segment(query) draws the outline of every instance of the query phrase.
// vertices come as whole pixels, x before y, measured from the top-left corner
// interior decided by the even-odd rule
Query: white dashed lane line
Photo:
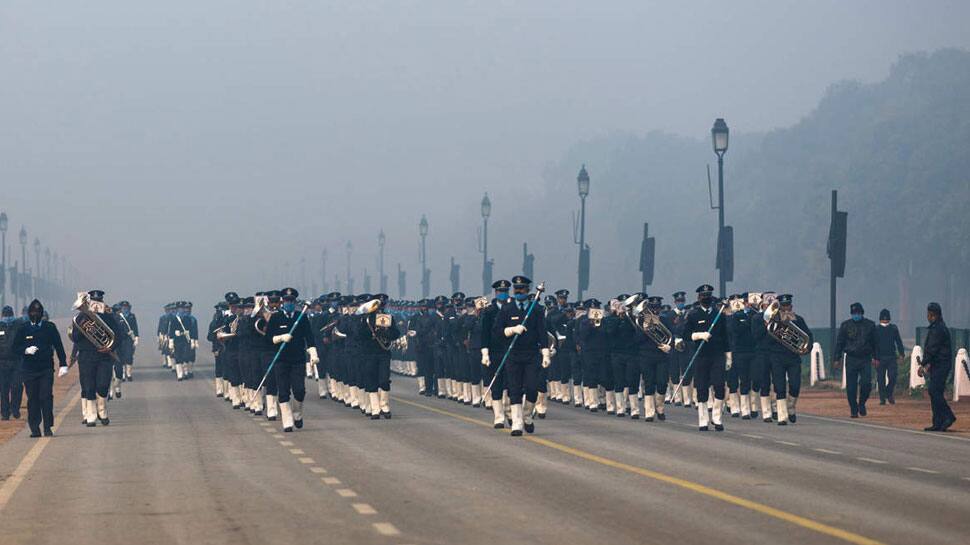
[[[763,437],[758,435],[750,434],[740,434],[743,436],[748,438],[757,439],[762,439]]]
[[[286,447],[290,447],[294,446],[294,443],[292,441],[288,441],[282,440],[284,441],[280,441],[280,445]],[[275,434],[274,437],[276,437]]]
[[[400,535],[400,531],[398,531],[396,527],[390,523],[384,522],[374,523],[373,526],[377,532],[383,535],[388,536],[393,536]]]
[[[938,474],[941,472],[937,471],[923,468],[915,467],[907,467],[907,469],[911,471],[924,473],[931,474]]]
[[[345,489],[347,488],[343,489],[340,489],[336,490],[337,494],[345,498],[357,497],[357,493],[351,489]]]
[[[778,440],[774,442],[781,444],[791,446],[800,446],[800,444],[798,443]]]
[[[378,513],[373,507],[368,504],[364,503],[354,503],[352,505],[359,515],[374,515]]]
[[[321,467],[312,467],[310,468],[309,468],[312,473],[323,474],[323,473],[327,473],[326,469],[325,469]]]
[[[887,464],[888,462],[884,460],[881,460],[863,457],[857,457],[856,459],[864,462],[876,464]]]
[[[331,485],[340,485],[341,483],[342,482],[338,479],[333,477],[326,477],[322,478],[322,482],[324,482],[324,484]]]
[[[291,454],[298,455],[302,455],[306,453],[301,449],[296,448],[292,448],[288,450]]]
[[[813,448],[814,451],[826,454],[836,455],[840,455],[841,453],[842,452],[821,448]]]
[[[299,460],[301,464],[303,464],[308,465],[315,464],[315,460],[313,458],[307,457],[303,457],[299,458]]]

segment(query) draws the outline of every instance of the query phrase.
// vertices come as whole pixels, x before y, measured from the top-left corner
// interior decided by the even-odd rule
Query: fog
[[[744,146],[745,137],[793,125],[814,109],[831,84],[847,79],[873,83],[885,77],[900,54],[950,47],[970,48],[970,5],[965,2],[590,2],[188,2],[3,2],[0,8],[0,208],[10,216],[9,254],[21,255],[15,234],[22,226],[78,269],[70,289],[105,288],[109,300],[130,299],[136,313],[153,316],[164,302],[186,298],[205,310],[228,289],[249,293],[288,284],[322,292],[321,251],[328,249],[327,286],[339,275],[346,290],[347,242],[352,243],[351,271],[359,292],[365,266],[377,290],[377,235],[384,229],[389,293],[397,297],[397,264],[407,271],[407,296],[419,297],[418,222],[425,213],[430,224],[427,242],[433,293],[450,292],[449,258],[462,265],[461,287],[470,294],[481,290],[481,258],[476,245],[480,200],[486,190],[494,203],[488,240],[497,278],[521,272],[523,233],[539,223],[558,233],[529,241],[538,274],[553,287],[575,288],[576,259],[569,208],[543,206],[549,186],[543,179],[580,142],[617,133],[640,135],[658,131],[707,143],[714,118],[724,117],[731,126],[732,146]],[[590,293],[607,299],[620,287],[612,268],[595,266]],[[672,228],[665,247],[704,253],[704,262],[714,264],[711,242],[677,238]],[[716,280],[712,268],[657,282],[686,289]],[[594,248],[607,246],[609,217],[590,218],[588,237]],[[706,208],[705,164],[714,161],[711,152],[684,167],[698,171],[697,202]],[[683,221],[709,223],[713,237],[716,219],[709,212]],[[594,163],[591,201],[603,197]],[[623,264],[614,253],[593,258]],[[574,173],[561,186],[575,192]]]

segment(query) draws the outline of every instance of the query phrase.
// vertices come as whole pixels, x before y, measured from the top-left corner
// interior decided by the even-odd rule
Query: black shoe
[[[709,427],[707,426],[699,426],[699,431],[704,432],[705,432],[709,431]]]
[[[638,415],[631,415],[631,420],[639,420],[640,416]]]
[[[752,416],[750,415],[744,415],[740,417],[742,418],[740,419],[745,420],[751,420]]]
[[[530,434],[534,433],[535,428],[534,424],[524,424],[524,428],[526,432]]]
[[[391,419],[392,417],[392,413],[390,412],[382,412],[381,415],[382,416],[386,419]]]
[[[262,414],[262,410],[255,410],[253,414],[256,416],[261,416]]]
[[[9,421],[10,419],[10,415],[2,415],[1,417],[0,415],[0,420],[5,421]]]
[[[54,435],[50,427],[45,427],[43,431],[43,435],[47,437],[53,437]]]
[[[496,423],[493,425],[494,429],[503,429],[505,428],[505,424],[503,423]]]
[[[772,414],[772,420],[775,421],[778,419],[777,412],[773,411]]]
[[[369,418],[372,420],[378,420],[380,419],[380,415],[378,414],[371,414]],[[302,422],[301,424],[297,427],[302,427]]]
[[[644,417],[644,421],[647,422],[652,422],[654,421],[654,417]]]
[[[794,414],[790,414],[788,420],[789,422],[794,424],[797,420],[797,416],[793,413]]]
[[[859,415],[865,417],[863,416],[867,416],[867,410],[865,406],[866,405],[860,405],[858,409]]]
[[[618,417],[622,417],[621,418],[626,416],[626,414],[622,411],[620,411],[616,413],[617,418]]]
[[[110,419],[108,418],[103,418],[103,419],[99,417],[99,420],[103,426],[108,426],[110,423]]]
[[[751,410],[750,415],[752,419],[756,419],[758,417],[759,413],[758,411],[752,411]]]
[[[121,391],[117,391],[115,394],[115,397],[120,400],[122,398],[122,394]]]
[[[96,427],[96,423],[94,422],[89,422],[85,424],[87,425],[86,426],[91,428]]]
[[[780,426],[785,426],[787,425],[787,421],[779,421],[777,424]]]
[[[605,410],[607,409],[607,405],[604,403],[600,403],[597,407],[601,410]]]
[[[277,420],[277,416],[268,416],[267,419],[269,421],[275,421]]]
[[[519,437],[523,435],[523,431],[521,430],[512,430],[510,435],[513,437]]]
[[[286,433],[288,433],[293,432],[293,428],[291,427],[287,427],[282,430]]]
[[[658,413],[657,415],[657,419],[660,421],[664,421],[666,420],[666,416],[665,413]]]
[[[303,427],[303,419],[299,419],[294,421],[294,424],[297,429],[302,429]]]
[[[537,413],[536,416],[540,419],[544,419],[546,418],[546,414],[544,413]]]
[[[938,426],[933,425],[935,426],[926,427],[923,431],[928,432],[935,432],[944,431]]]
[[[888,400],[890,405],[895,405],[895,400],[893,396],[890,396]]]
[[[945,431],[955,423],[956,419],[956,417],[950,417],[943,422],[940,427],[941,431]]]
[[[880,399],[880,403],[878,404],[883,405],[887,404],[885,399]]]
[[[130,376],[126,378],[127,382],[131,382],[133,381],[133,377]]]
[[[593,413],[596,413],[598,410],[596,406],[594,406],[589,408],[589,411]]]
[[[184,378],[177,378],[177,382],[181,382],[183,379]]]
[[[734,418],[739,418],[741,416],[740,413],[731,413],[731,417]]]
[[[856,419],[857,417],[858,419],[858,414],[857,412],[853,412],[850,414],[850,418]]]
[[[714,424],[714,427],[715,431],[721,432],[724,431],[725,428],[724,428],[723,424]]]
[[[32,438],[37,438],[41,437],[41,432],[38,430],[32,430],[30,436]]]

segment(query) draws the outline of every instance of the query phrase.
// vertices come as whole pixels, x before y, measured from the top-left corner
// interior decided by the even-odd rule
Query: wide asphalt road
[[[213,394],[210,369],[202,365],[193,381],[181,382],[145,357],[121,399],[110,403],[111,426],[89,429],[82,426],[76,388],[58,403],[59,424],[54,439],[30,439],[24,432],[0,448],[0,544],[188,544],[435,543],[662,544],[901,543],[970,543],[970,440],[950,435],[934,435],[800,415],[798,425],[784,427],[729,418],[725,433],[695,431],[696,412],[668,407],[668,421],[648,423],[553,404],[533,435],[518,439],[491,428],[490,413],[444,400],[417,397],[413,380],[395,378],[392,420],[372,421],[332,401],[308,397],[305,429],[284,435],[275,424],[234,409]]]

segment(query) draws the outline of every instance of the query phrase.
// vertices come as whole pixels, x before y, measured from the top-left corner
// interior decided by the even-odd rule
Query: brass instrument
[[[773,300],[764,313],[767,333],[773,337],[778,343],[794,353],[800,355],[807,354],[811,348],[809,344],[810,339],[809,335],[794,323],[794,313],[787,311],[781,311],[778,300]]]
[[[80,292],[73,306],[78,312],[73,319],[73,326],[84,335],[99,352],[109,352],[113,348],[116,339],[113,331],[93,309],[100,305],[94,305],[89,296],[86,292]],[[113,358],[118,359],[114,353],[110,352]],[[103,302],[100,307],[104,307]]]
[[[482,296],[475,299],[474,304],[476,310],[482,310],[488,307],[489,301],[487,297]]]
[[[604,316],[604,311],[601,309],[592,308],[587,311],[588,319],[592,322],[594,327],[600,327]]]
[[[628,309],[627,314],[634,326],[639,329],[658,346],[664,346],[673,347],[674,338],[671,332],[662,322],[659,316],[648,307],[646,300],[641,300],[639,296],[634,295],[622,302],[622,305]]]
[[[392,316],[389,314],[377,313],[374,318],[374,323],[372,326],[369,316],[365,316],[364,320],[371,332],[374,340],[384,351],[390,351],[396,340],[389,337],[390,333],[390,328],[392,324]]]

